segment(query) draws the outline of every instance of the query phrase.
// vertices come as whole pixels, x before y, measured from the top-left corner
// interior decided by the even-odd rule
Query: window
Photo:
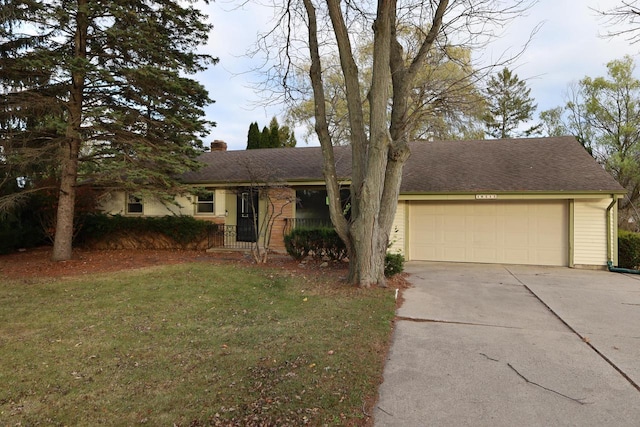
[[[130,214],[142,214],[143,212],[143,205],[142,200],[141,198],[131,194],[127,194],[127,207],[126,212]]]
[[[249,194],[248,192],[243,192],[241,195],[241,210],[240,208],[241,217],[246,218],[248,218],[250,213]]]
[[[208,193],[203,193],[197,196],[196,208],[196,212],[200,214],[214,214],[214,195],[213,191]]]

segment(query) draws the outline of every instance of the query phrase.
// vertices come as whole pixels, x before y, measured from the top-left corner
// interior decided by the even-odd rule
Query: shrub
[[[299,261],[310,255],[317,259],[321,258],[325,256],[332,260],[340,261],[346,257],[347,253],[346,247],[344,243],[333,228],[327,227],[319,227],[315,228],[296,228],[286,235],[284,239],[285,246],[287,253],[295,259]]]
[[[20,233],[13,221],[0,221],[0,254],[4,254],[9,253],[17,249],[20,242]]]
[[[13,212],[5,214],[0,216],[0,254],[7,254],[21,248],[30,248],[45,243],[45,237],[42,231],[42,227],[33,214],[29,209],[18,209]]]
[[[394,254],[392,253],[387,253],[385,257],[385,264],[384,273],[386,277],[391,277],[397,274],[402,272],[404,269],[404,264],[405,260],[403,255],[399,253]]]
[[[190,216],[137,217],[129,217],[118,215],[108,215],[99,213],[86,216],[78,239],[79,243],[98,240],[106,238],[115,233],[135,234],[154,233],[163,235],[182,245],[193,242],[207,233],[209,229],[216,225],[206,221],[198,220]]]
[[[637,269],[640,265],[640,234],[623,230],[619,230],[618,241],[618,265],[624,268]]]

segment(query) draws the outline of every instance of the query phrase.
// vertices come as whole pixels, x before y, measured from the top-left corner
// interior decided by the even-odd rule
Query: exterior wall
[[[577,267],[606,266],[608,256],[607,243],[610,247],[612,261],[617,265],[617,205],[611,209],[611,240],[607,241],[607,208],[611,202],[611,198],[606,196],[582,195],[558,195],[529,197],[525,195],[514,195],[499,195],[498,200],[556,200],[560,199],[569,200],[569,265]],[[114,192],[107,195],[100,201],[100,206],[103,211],[110,214],[155,216],[174,215],[190,215],[200,219],[228,225],[237,225],[237,192],[232,188],[215,190],[214,214],[196,214],[196,199],[193,195],[176,198],[179,206],[163,204],[158,200],[143,199],[143,214],[126,214],[126,192]],[[295,188],[274,188],[261,192],[259,225],[263,224],[269,204],[265,191],[269,192],[275,214],[282,212],[274,223],[271,235],[270,247],[273,251],[284,253],[284,229],[286,225],[286,218],[296,218]],[[412,236],[409,227],[410,204],[420,200],[472,200],[477,198],[472,195],[439,195],[400,195],[390,237],[390,252],[404,254],[406,258],[410,255],[408,250]]]
[[[261,199],[259,225],[265,224],[265,216],[270,215],[274,218],[273,225],[271,230],[270,249],[276,252],[282,253],[286,253],[284,242],[284,234],[286,223],[286,218],[294,218],[295,200],[295,190],[291,188],[274,188],[266,190]]]
[[[391,246],[389,247],[388,251],[392,253],[400,253],[406,256],[405,245],[405,235],[406,213],[406,202],[402,201],[399,201],[397,207],[390,235],[390,242]]]
[[[237,225],[237,195],[235,191],[231,190],[227,190],[224,197],[226,209],[225,214],[226,215],[225,220],[225,224],[234,226]]]
[[[215,214],[200,214],[196,213],[195,196],[179,196],[175,198],[177,205],[167,205],[156,199],[143,198],[143,212],[130,214],[126,212],[126,193],[121,191],[109,193],[103,197],[99,204],[99,209],[108,214],[115,215],[142,216],[151,216],[184,215],[193,216],[199,219],[212,221],[218,223],[224,223],[225,203],[224,190],[216,190],[215,195]]]
[[[106,194],[99,200],[98,207],[100,210],[107,214],[116,215],[124,215],[126,208],[125,200],[126,194],[123,192],[111,192]]]
[[[593,200],[585,199],[575,199],[573,209],[573,264],[576,266],[602,266],[607,264],[607,221],[606,217],[607,209],[612,199],[597,199]]]
[[[227,191],[223,189],[215,190],[214,202],[214,206],[215,216],[220,217],[226,217],[227,205],[226,201],[227,199]]]

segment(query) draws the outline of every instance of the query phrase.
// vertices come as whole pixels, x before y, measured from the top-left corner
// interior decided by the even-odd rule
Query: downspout
[[[640,270],[636,270],[624,268],[616,267],[613,266],[613,242],[611,218],[611,210],[616,203],[615,195],[612,195],[612,201],[606,210],[607,236],[607,259],[608,257],[607,265],[610,272],[624,273],[633,274],[640,274]]]

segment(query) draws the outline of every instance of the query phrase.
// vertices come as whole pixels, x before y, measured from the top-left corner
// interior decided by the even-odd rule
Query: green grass
[[[12,281],[0,280],[0,426],[9,425],[285,425],[357,425],[364,419],[363,404],[376,395],[395,306],[392,292],[380,289],[360,290],[322,280],[305,278],[279,270],[195,263],[79,278]]]

